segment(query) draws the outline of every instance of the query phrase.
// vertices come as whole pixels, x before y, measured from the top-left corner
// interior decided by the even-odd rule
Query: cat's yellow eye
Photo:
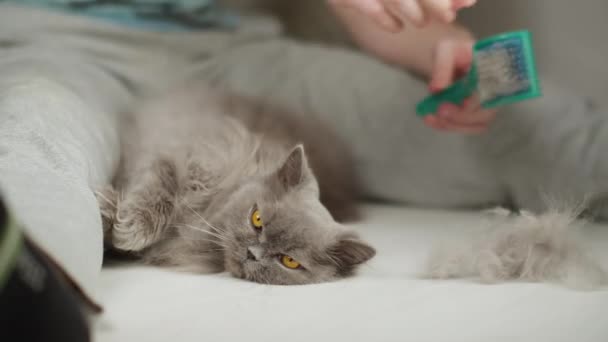
[[[258,229],[262,229],[263,227],[263,223],[260,212],[259,210],[256,210],[252,213],[251,218],[251,223],[254,228]]]
[[[290,269],[297,269],[301,267],[300,263],[293,259],[293,258],[286,255],[284,255],[281,257],[281,261],[284,266]]]

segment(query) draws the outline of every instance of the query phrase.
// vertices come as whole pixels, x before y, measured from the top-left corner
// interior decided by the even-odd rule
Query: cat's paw
[[[142,250],[156,242],[160,239],[163,229],[168,223],[173,207],[173,203],[166,201],[162,203],[149,203],[145,201],[139,203],[136,201],[124,201],[119,203],[115,222],[111,234],[111,243],[114,249],[125,251],[137,252]]]

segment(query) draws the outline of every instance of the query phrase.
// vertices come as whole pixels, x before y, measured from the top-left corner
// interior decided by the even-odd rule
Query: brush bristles
[[[508,96],[528,89],[530,85],[528,78],[518,69],[518,61],[519,57],[517,47],[507,46],[495,46],[491,49],[476,52],[475,61],[478,71],[479,86],[478,86],[481,103],[486,102],[504,96]]]

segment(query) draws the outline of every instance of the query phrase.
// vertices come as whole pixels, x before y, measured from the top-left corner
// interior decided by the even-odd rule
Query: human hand
[[[425,117],[425,123],[429,126],[438,130],[470,134],[477,134],[485,132],[496,116],[496,111],[482,108],[479,99],[475,96],[468,99],[460,106],[449,103],[443,103],[436,114]],[[430,92],[437,92],[442,90],[449,86],[457,79],[465,75],[469,70],[473,61],[473,41],[453,40],[444,40],[439,43],[435,50],[434,65],[431,80],[429,86]]]
[[[464,8],[473,6],[478,0],[328,0],[332,5],[351,8],[369,17],[386,30],[393,32],[397,32],[402,30],[406,24],[412,24],[418,27],[423,27],[432,20],[449,23],[455,20],[458,11]]]

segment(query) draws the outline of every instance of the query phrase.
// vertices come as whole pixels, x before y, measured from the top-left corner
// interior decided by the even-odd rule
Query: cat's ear
[[[376,253],[375,249],[358,238],[349,234],[339,238],[337,242],[330,246],[327,252],[330,257],[335,263],[338,269],[338,273],[345,276],[351,274],[357,265],[364,263],[374,257]]]
[[[287,190],[301,185],[311,180],[312,174],[310,169],[309,169],[305,154],[303,145],[299,144],[290,153],[278,171],[277,176],[282,186]]]

